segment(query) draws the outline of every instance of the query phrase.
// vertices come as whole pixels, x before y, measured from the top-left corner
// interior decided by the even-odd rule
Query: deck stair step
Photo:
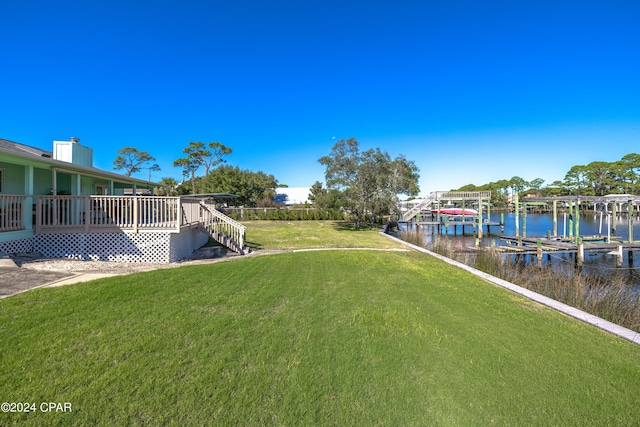
[[[208,246],[200,248],[196,251],[195,256],[196,258],[200,259],[217,258],[223,256],[225,251],[224,251],[222,246]]]

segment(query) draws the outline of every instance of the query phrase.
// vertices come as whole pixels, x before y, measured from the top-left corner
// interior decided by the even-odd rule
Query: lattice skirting
[[[91,233],[69,234],[46,234],[38,235],[33,238],[33,251],[41,253],[44,257],[119,262],[126,262],[165,263],[177,261],[191,255],[193,251],[207,242],[208,237],[194,229],[179,233],[155,232],[147,233]]]
[[[6,242],[0,242],[0,252],[9,253],[7,254],[21,253],[32,252],[34,247],[33,237],[28,239],[25,239]]]

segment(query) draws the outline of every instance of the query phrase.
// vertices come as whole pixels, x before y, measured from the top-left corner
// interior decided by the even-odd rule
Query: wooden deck
[[[50,234],[104,233],[111,232],[159,232],[180,233],[184,230],[197,228],[222,244],[239,253],[243,253],[245,232],[246,227],[216,210],[215,206],[207,204],[206,197],[187,196],[179,197],[135,196],[70,196],[64,195],[46,196],[0,195],[0,232],[8,232],[24,230],[32,230],[35,235]]]
[[[538,242],[540,242],[540,249],[543,254],[554,252],[577,253],[579,249],[579,245],[566,239],[556,237],[548,240],[546,236],[526,237],[501,236],[500,239],[509,245],[503,246],[496,246],[495,249],[502,252],[518,253],[523,254],[538,254]],[[608,253],[619,252],[620,249],[630,251],[636,251],[640,250],[640,242],[635,242],[631,243],[614,240],[608,243],[604,242],[589,241],[590,237],[583,237],[583,242],[582,247],[584,252],[599,253]]]

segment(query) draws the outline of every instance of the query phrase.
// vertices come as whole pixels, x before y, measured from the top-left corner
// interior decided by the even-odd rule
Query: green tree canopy
[[[388,153],[384,152],[377,148],[361,152],[358,141],[354,138],[338,141],[334,146],[330,154],[319,159],[319,163],[325,166],[325,179],[329,191],[333,190],[339,192],[342,196],[341,201],[342,207],[351,211],[355,219],[355,226],[359,229],[360,222],[369,214],[373,223],[377,216],[399,211],[398,204],[400,194],[411,196],[417,195],[419,191],[418,182],[419,176],[418,169],[414,162],[408,160],[402,155],[392,160]]]
[[[114,170],[125,170],[125,175],[130,176],[134,173],[138,172],[143,169],[147,169],[150,171],[157,171],[161,169],[156,163],[148,167],[143,167],[148,163],[157,160],[146,151],[139,151],[138,149],[131,147],[126,147],[118,151],[118,155],[113,162],[114,166]]]
[[[195,159],[187,156],[187,157],[178,159],[173,162],[174,167],[181,167],[183,170],[183,178],[189,178],[191,183],[192,189],[192,193],[195,194],[196,192],[196,182],[195,175],[200,166],[199,162],[195,161]]]
[[[620,160],[612,162],[594,161],[586,165],[574,165],[567,171],[563,180],[557,180],[545,187],[541,185],[545,182],[539,177],[528,183],[519,177],[514,177],[507,181],[503,180],[493,183],[477,186],[471,184],[461,187],[461,191],[473,187],[479,190],[489,189],[493,192],[497,186],[503,192],[509,188],[518,192],[522,191],[524,186],[528,185],[531,189],[544,196],[553,196],[570,195],[601,196],[609,194],[640,194],[640,154],[632,153],[623,156]],[[492,195],[494,202],[496,202],[496,196]]]
[[[197,142],[189,142],[189,145],[182,151],[187,156],[174,161],[174,166],[183,168],[183,176],[190,179],[193,193],[196,193],[196,173],[202,165],[205,169],[205,177],[209,174],[211,169],[225,162],[223,157],[231,153],[232,149],[218,142],[211,142],[207,144],[199,141]]]
[[[321,209],[325,209],[329,210],[334,209],[340,209],[344,205],[342,201],[342,193],[338,190],[324,188],[322,183],[320,181],[316,181],[310,189],[309,200],[313,202],[314,206]]]
[[[160,181],[158,186],[155,191],[155,194],[159,196],[174,196],[178,195],[178,187],[179,183],[173,178],[169,177],[163,177]]]
[[[237,204],[250,207],[254,207],[261,201],[266,199],[273,200],[275,196],[275,190],[277,187],[277,181],[273,175],[267,174],[261,171],[255,172],[247,170],[242,170],[237,167],[223,165],[213,170],[205,177],[198,181],[198,190],[203,193],[229,193],[238,195]]]

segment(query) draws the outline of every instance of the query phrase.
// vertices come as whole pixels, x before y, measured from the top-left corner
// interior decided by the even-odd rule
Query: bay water
[[[621,267],[616,267],[616,257],[605,253],[590,253],[586,251],[583,267],[584,274],[608,274],[621,273],[630,286],[640,286],[640,251],[635,254],[635,262],[625,249],[623,256],[623,263]],[[611,237],[620,239],[624,242],[628,241],[629,231],[627,215],[618,215],[615,233],[611,232],[612,219],[607,220],[606,214],[602,215],[598,212],[592,213],[581,213],[579,220],[579,236],[588,237],[599,236],[605,238],[609,232]],[[427,247],[436,239],[442,235],[452,241],[453,247],[461,250],[475,245],[475,237],[473,227],[465,227],[465,234],[462,233],[462,227],[449,226],[445,233],[445,228],[441,227],[440,235],[436,226],[422,226],[421,229],[426,238]],[[512,213],[491,213],[490,222],[500,222],[504,217],[504,233],[500,226],[491,226],[489,233],[486,226],[483,227],[483,238],[480,244],[487,247],[492,245],[501,246],[507,243],[500,239],[504,236],[515,236],[516,228],[516,215]],[[526,230],[524,216],[519,214],[519,234],[524,237],[525,230],[527,237],[540,237],[546,239],[548,231],[553,235],[553,216],[549,214],[526,214]],[[575,255],[560,252],[556,253],[551,252],[549,256],[545,255],[543,259],[544,264],[557,265],[575,265]],[[557,219],[557,236],[569,236],[569,215],[559,213]],[[640,218],[633,216],[632,221],[633,241],[640,241]],[[535,262],[535,256],[524,257],[524,262]],[[517,255],[504,255],[513,258]]]

